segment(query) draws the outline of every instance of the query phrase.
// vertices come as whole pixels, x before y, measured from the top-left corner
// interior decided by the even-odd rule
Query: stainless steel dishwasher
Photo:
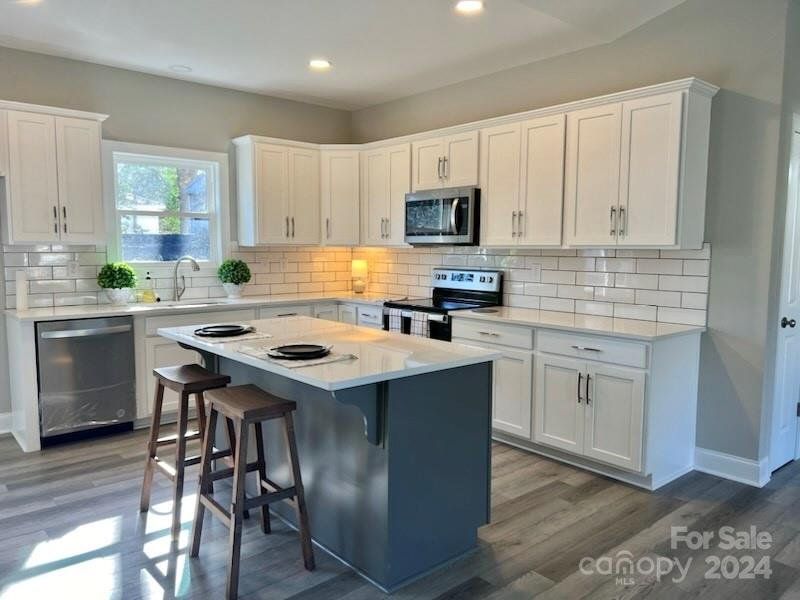
[[[37,356],[40,420],[40,434],[43,439],[74,432],[133,422],[135,415],[135,361],[132,317],[111,317],[37,323]]]

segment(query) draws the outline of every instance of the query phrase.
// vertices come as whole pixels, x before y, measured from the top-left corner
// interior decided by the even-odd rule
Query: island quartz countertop
[[[159,335],[204,352],[217,355],[326,390],[333,391],[374,383],[462,367],[492,361],[500,357],[499,353],[453,343],[300,316],[250,321],[257,333],[271,336],[237,341],[236,337],[224,342],[199,338],[193,334],[197,326],[163,328],[158,330]],[[354,354],[357,358],[324,364],[289,368],[286,361],[259,358],[239,351],[244,348],[266,348],[295,342],[314,343],[333,346],[332,354]]]

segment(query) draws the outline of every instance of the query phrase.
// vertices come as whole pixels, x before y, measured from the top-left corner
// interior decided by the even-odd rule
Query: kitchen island
[[[262,338],[215,343],[193,336],[194,326],[159,329],[158,334],[201,352],[209,368],[231,376],[233,385],[252,383],[271,393],[297,402],[296,434],[314,541],[384,590],[392,591],[477,547],[477,528],[489,522],[492,365],[497,353],[454,344],[305,317],[287,317],[251,322]],[[257,356],[262,348],[298,341],[333,345],[333,353],[358,357],[321,365],[288,368],[287,363]],[[264,427],[270,478],[286,486],[291,480],[284,439],[278,423],[267,422]],[[294,525],[294,511],[283,502],[271,506],[272,511]]]

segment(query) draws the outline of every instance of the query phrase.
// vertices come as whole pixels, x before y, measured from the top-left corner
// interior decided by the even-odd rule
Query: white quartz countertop
[[[269,338],[213,343],[195,337],[193,333],[197,326],[163,328],[158,330],[159,335],[217,355],[329,391],[334,391],[374,383],[483,363],[499,358],[498,353],[458,344],[300,316],[253,321],[249,323],[260,333],[271,334]],[[332,353],[355,355],[359,358],[339,362],[295,368],[284,367],[285,362],[261,359],[239,352],[242,347],[271,347],[293,342],[315,343],[333,346]]]
[[[38,308],[32,308],[24,311],[9,309],[4,312],[13,318],[25,321],[43,321],[133,315],[146,315],[167,314],[181,312],[206,312],[263,306],[274,306],[309,303],[332,302],[341,302],[381,306],[384,301],[400,299],[399,296],[376,295],[367,293],[361,294],[350,292],[340,292],[325,294],[314,293],[302,294],[292,294],[234,299],[217,298],[184,300],[179,302],[137,303],[121,306],[115,306],[108,304]]]
[[[652,341],[678,335],[700,334],[707,329],[701,326],[674,324],[628,319],[521,308],[507,307],[497,307],[497,312],[485,313],[468,310],[453,313],[453,318],[485,321],[563,330],[578,333],[585,333],[641,340]]]

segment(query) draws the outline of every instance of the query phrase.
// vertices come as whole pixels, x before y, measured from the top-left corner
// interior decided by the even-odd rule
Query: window
[[[227,155],[222,154],[111,142],[104,142],[104,165],[110,217],[109,231],[114,233],[109,250],[113,259],[134,263],[149,263],[172,262],[184,255],[190,255],[199,261],[215,264],[220,261],[226,239],[223,209],[227,203]]]

